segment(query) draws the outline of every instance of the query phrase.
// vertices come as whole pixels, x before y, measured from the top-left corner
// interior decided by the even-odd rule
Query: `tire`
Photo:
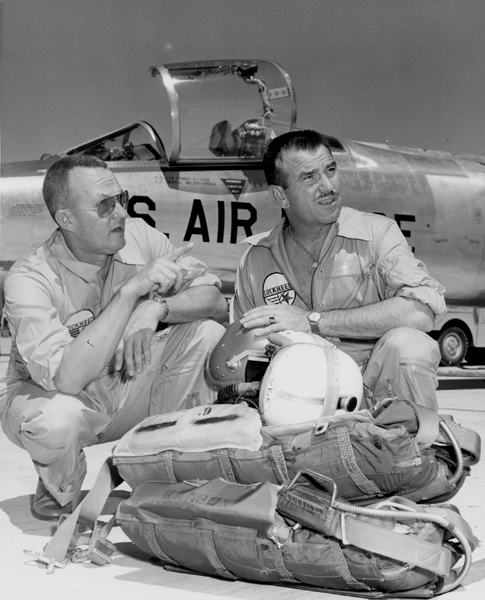
[[[468,340],[466,335],[461,328],[455,326],[444,329],[439,336],[438,341],[442,359],[442,364],[447,365],[459,365],[464,361],[468,346]]]

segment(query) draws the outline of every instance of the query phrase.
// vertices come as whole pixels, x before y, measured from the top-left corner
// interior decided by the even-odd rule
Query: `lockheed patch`
[[[94,320],[94,314],[89,309],[84,309],[79,311],[70,317],[65,324],[69,331],[70,335],[74,338],[78,336],[80,332]]]
[[[291,305],[295,302],[296,294],[284,275],[280,273],[273,273],[265,278],[262,291],[265,304],[281,304],[285,303]]]

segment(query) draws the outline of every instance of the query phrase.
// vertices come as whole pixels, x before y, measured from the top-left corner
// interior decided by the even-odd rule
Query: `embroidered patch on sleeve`
[[[94,320],[94,314],[89,309],[84,309],[70,316],[65,325],[68,329],[70,334],[73,338],[77,337],[82,330]]]
[[[296,295],[294,290],[283,274],[279,273],[272,273],[266,277],[263,283],[263,297],[265,304],[281,304],[286,303],[290,305],[294,303]]]

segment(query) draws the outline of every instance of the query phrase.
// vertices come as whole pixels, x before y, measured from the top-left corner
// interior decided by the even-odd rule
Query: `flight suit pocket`
[[[172,373],[171,375],[161,373],[153,383],[150,395],[149,412],[149,416],[164,414],[187,409],[193,408],[202,404],[199,391],[193,391],[187,392],[187,390],[182,391],[177,382],[177,376]]]
[[[162,374],[158,376],[153,383],[150,394],[149,415],[150,416],[169,413],[178,410],[182,399],[176,397],[176,387],[170,376],[164,375],[162,370]]]
[[[358,257],[357,256],[342,260],[335,260],[333,264],[329,282],[325,287],[324,293],[328,309],[351,308],[361,306],[366,298],[368,292],[371,275],[371,268],[367,267],[363,267]]]

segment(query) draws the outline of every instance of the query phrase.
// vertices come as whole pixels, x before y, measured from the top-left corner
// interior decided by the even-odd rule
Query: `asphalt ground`
[[[137,597],[146,600],[202,600],[206,599],[271,600],[303,600],[321,597],[321,592],[300,590],[268,585],[227,581],[194,575],[169,572],[148,561],[148,557],[138,550],[118,527],[109,536],[117,548],[112,565],[100,567],[89,564],[72,564],[49,575],[25,554],[24,550],[40,551],[48,541],[54,529],[51,524],[35,520],[30,513],[30,503],[36,487],[37,477],[26,452],[13,445],[0,430],[0,593],[2,598],[12,600],[79,600],[105,598],[109,600],[132,600]],[[457,422],[475,429],[483,439],[485,435],[485,369],[473,367],[474,374],[470,376],[466,369],[440,370],[440,387],[438,393],[440,412],[452,414]],[[485,460],[474,467],[464,486],[450,502],[457,506],[480,540],[485,540]],[[473,600],[483,598],[485,593],[485,548],[482,542],[473,555],[472,567],[462,585],[443,596],[453,600]],[[102,463],[110,453],[113,443],[87,448],[88,472],[83,488],[90,489]],[[0,377],[4,374],[7,365],[10,339],[0,337]],[[350,596],[327,593],[328,598],[350,598]]]

